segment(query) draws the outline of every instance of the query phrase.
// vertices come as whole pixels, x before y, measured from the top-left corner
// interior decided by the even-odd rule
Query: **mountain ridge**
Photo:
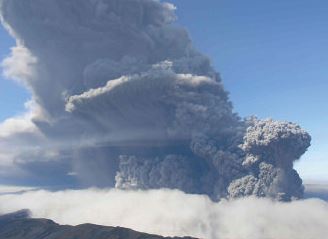
[[[38,219],[30,218],[30,212],[27,210],[22,210],[17,212],[4,215],[0,215],[0,239],[196,239],[189,237],[166,237],[150,234],[135,231],[131,229],[120,227],[111,227],[92,224],[83,224],[75,226],[65,225],[60,225],[49,219]]]

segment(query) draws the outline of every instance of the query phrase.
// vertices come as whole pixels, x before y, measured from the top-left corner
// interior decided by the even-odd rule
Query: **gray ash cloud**
[[[286,200],[303,197],[302,181],[293,167],[293,162],[299,159],[310,145],[311,137],[296,124],[271,120],[241,119],[234,111],[219,75],[212,67],[209,59],[194,48],[186,30],[173,24],[176,18],[174,6],[168,3],[152,0],[0,0],[1,21],[17,41],[17,45],[12,51],[12,55],[3,61],[5,75],[18,79],[30,90],[34,107],[31,111],[31,116],[23,121],[30,123],[29,132],[13,130],[0,138],[0,144],[9,158],[14,158],[8,167],[22,170],[28,179],[34,173],[29,164],[52,162],[67,166],[62,170],[68,177],[75,177],[84,186],[113,186],[124,189],[139,189],[176,188],[189,193],[208,194],[212,199],[241,197],[252,195]],[[6,142],[28,146],[24,152],[6,152]],[[27,134],[26,140],[18,140],[22,134]]]

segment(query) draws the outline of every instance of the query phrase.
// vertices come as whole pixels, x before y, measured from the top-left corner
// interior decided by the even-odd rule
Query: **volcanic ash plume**
[[[232,106],[219,76],[212,67],[208,58],[194,49],[185,29],[172,24],[176,18],[174,5],[153,0],[0,0],[2,22],[18,42],[10,57],[3,61],[5,75],[20,80],[30,90],[35,108],[27,120],[36,128],[29,133],[40,146],[37,151],[11,154],[14,166],[30,175],[34,174],[32,164],[48,165],[50,161],[61,166],[57,169],[66,177],[75,177],[85,186],[113,186],[123,189],[151,189],[164,188],[179,189],[189,193],[207,194],[214,199],[225,197],[231,198],[252,195],[288,200],[302,197],[303,191],[302,181],[293,167],[293,162],[301,157],[310,144],[310,136],[298,126],[292,123],[252,118],[245,120],[240,119],[232,110]],[[19,134],[15,131],[0,142],[10,139],[16,143]],[[32,144],[26,141],[18,143],[25,145]]]

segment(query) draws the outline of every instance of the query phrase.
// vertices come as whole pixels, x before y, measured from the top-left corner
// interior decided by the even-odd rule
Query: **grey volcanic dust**
[[[263,120],[252,117],[242,120],[234,111],[219,75],[212,67],[209,59],[195,49],[185,29],[175,25],[175,7],[168,3],[150,0],[0,0],[1,21],[18,43],[10,55],[3,63],[5,76],[21,81],[32,94],[29,113],[22,119],[13,119],[5,125],[8,133],[0,135],[0,148],[7,162],[0,176],[10,180],[17,174],[36,180],[58,183],[59,178],[76,178],[80,185],[89,186],[115,187],[121,189],[157,189],[161,188],[178,189],[188,193],[207,194],[213,199],[249,196],[270,197],[280,200],[289,200],[303,197],[302,181],[293,167],[293,162],[299,159],[310,145],[311,137],[296,124],[268,119]],[[47,172],[49,165],[56,168],[55,173],[44,176],[41,172]],[[19,145],[20,150],[10,151],[7,146]]]

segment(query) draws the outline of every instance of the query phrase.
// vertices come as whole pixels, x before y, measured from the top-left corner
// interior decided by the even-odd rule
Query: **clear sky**
[[[286,120],[296,122],[309,131],[313,138],[312,146],[310,150],[296,166],[302,177],[307,180],[328,180],[328,119],[328,82],[327,78],[328,52],[328,0],[279,0],[273,1],[253,0],[249,1],[239,0],[171,0],[178,8],[178,23],[187,28],[196,47],[210,57],[215,67],[221,74],[226,88],[230,93],[235,109],[241,116],[256,115],[262,118],[271,117],[275,119]],[[15,115],[24,110],[23,104],[29,97],[28,93],[14,82],[0,78],[0,121],[10,116]],[[0,28],[0,56],[4,57],[15,42]]]

